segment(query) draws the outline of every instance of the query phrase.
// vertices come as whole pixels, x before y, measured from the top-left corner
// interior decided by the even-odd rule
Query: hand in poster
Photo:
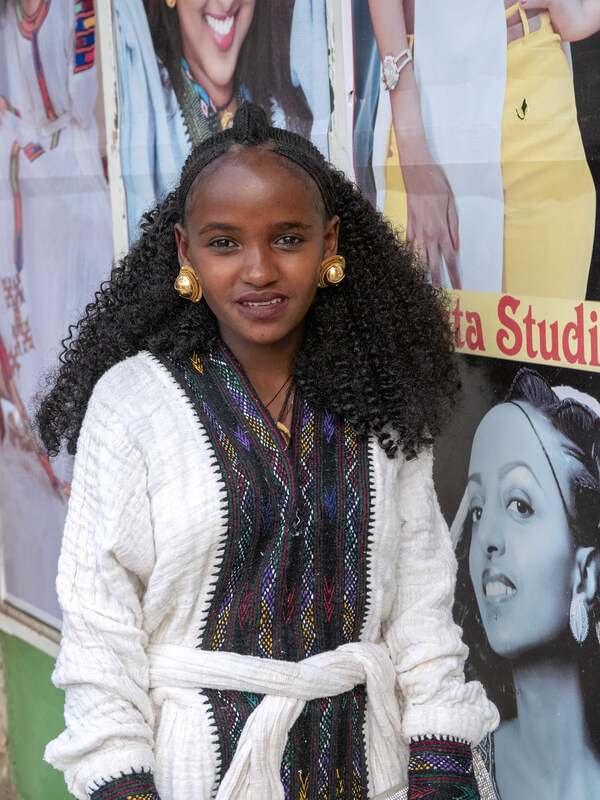
[[[410,245],[417,248],[421,265],[428,271],[435,286],[441,285],[441,255],[445,260],[452,288],[461,288],[456,256],[459,244],[457,212],[452,191],[442,171],[431,155],[427,142],[417,85],[412,62],[408,61],[400,72],[396,86],[390,93],[392,117],[402,174],[407,197],[407,219],[406,236]],[[403,3],[386,0],[369,0],[369,8],[379,54],[382,61],[390,54],[400,53],[409,47]]]
[[[458,229],[458,218],[452,191],[439,166],[432,159],[428,163],[402,164],[402,173],[407,195],[407,224],[406,237],[409,244],[417,247],[421,264],[430,274],[433,285],[441,286],[441,254],[444,257],[452,288],[460,289],[461,285],[456,256],[459,244]]]
[[[521,7],[526,10],[538,9],[547,10],[550,14],[553,26],[563,41],[576,41],[589,37],[600,29],[600,0],[548,0],[541,2],[534,0],[520,0]]]

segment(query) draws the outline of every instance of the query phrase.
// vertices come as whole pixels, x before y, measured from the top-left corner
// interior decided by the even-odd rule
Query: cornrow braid
[[[245,147],[267,146],[271,150],[296,164],[310,176],[318,187],[328,218],[335,214],[335,197],[331,169],[318,149],[307,140],[293,132],[270,126],[264,111],[259,105],[244,101],[235,115],[232,127],[201,143],[188,157],[183,167],[178,194],[178,206],[182,221],[185,215],[185,205],[192,186],[197,177],[208,165],[231,150],[235,144]]]

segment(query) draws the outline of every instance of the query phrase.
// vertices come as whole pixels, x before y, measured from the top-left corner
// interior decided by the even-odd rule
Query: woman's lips
[[[492,569],[487,569],[483,572],[482,579],[482,587],[484,595],[487,601],[494,602],[498,602],[509,599],[517,593],[517,589],[513,583],[508,577],[496,570]]]
[[[205,19],[208,25],[209,30],[214,42],[218,49],[225,51],[231,47],[234,39],[236,27],[236,15],[217,16],[209,14],[205,14]]]
[[[280,316],[284,311],[287,305],[288,297],[278,293],[248,293],[239,298],[236,303],[241,313],[249,319],[258,320],[274,319]]]

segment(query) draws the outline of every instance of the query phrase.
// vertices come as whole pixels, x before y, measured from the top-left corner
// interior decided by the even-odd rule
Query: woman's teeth
[[[243,306],[244,305],[255,307],[266,306],[271,304],[275,304],[281,302],[282,298],[276,298],[270,301],[260,302],[242,302]]]
[[[223,19],[216,18],[206,13],[205,17],[209,26],[218,34],[224,36],[230,32],[234,22],[235,16],[229,16]]]
[[[486,597],[501,596],[506,596],[516,594],[516,589],[505,584],[499,581],[490,581],[485,587],[484,592]]]

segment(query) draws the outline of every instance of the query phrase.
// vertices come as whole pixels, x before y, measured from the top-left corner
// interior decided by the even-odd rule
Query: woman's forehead
[[[503,403],[490,410],[485,416],[478,427],[473,442],[469,473],[475,471],[480,474],[501,473],[510,463],[524,463],[541,480],[555,482],[553,471],[559,483],[565,500],[569,495],[570,479],[578,468],[578,461],[572,454],[572,442],[556,428],[544,413],[524,400],[517,403]]]
[[[282,172],[285,173],[287,186],[292,178],[297,189],[304,192],[319,215],[326,219],[324,203],[320,192],[315,182],[309,174],[298,165],[273,150],[268,143],[251,147],[235,144],[230,149],[206,166],[196,177],[192,185],[186,201],[186,217],[198,197],[199,190],[205,187],[210,187],[215,182],[228,180],[227,173],[233,174],[247,170],[268,180],[280,178]],[[237,187],[234,178],[229,178],[229,185],[232,193],[236,192]]]

